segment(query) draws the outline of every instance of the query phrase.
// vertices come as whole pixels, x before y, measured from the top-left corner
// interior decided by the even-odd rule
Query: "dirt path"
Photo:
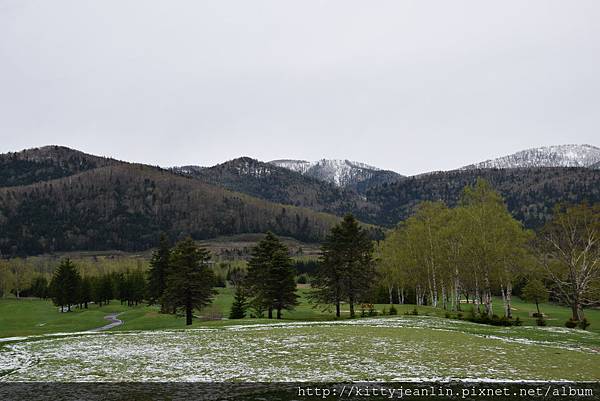
[[[109,321],[110,323],[101,327],[89,330],[94,332],[99,331],[104,331],[120,325],[124,322],[116,317],[122,313],[114,313],[108,315],[104,317],[104,319]]]

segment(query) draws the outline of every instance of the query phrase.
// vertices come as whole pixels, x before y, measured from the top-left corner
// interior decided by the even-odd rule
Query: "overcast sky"
[[[244,155],[261,159],[296,158],[300,159],[347,158],[408,174],[456,167],[540,145],[579,143],[600,144],[600,1],[445,1],[307,1],[172,1],[0,0],[0,153],[56,143],[96,154],[164,166],[191,164],[210,165]]]

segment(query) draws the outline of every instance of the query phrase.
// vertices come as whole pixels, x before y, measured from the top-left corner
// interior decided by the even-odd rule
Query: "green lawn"
[[[85,331],[102,326],[107,323],[104,318],[107,314],[119,312],[124,324],[113,329],[114,331],[185,328],[184,318],[159,313],[158,308],[154,306],[141,305],[134,307],[123,306],[117,301],[102,307],[91,304],[87,310],[74,309],[69,313],[61,313],[48,301],[33,299],[0,299],[0,338],[51,333]],[[294,311],[284,311],[284,321],[320,321],[334,319],[334,311],[323,311],[312,306],[307,299],[308,290],[301,287],[298,291],[300,298],[300,304]],[[570,308],[544,303],[540,308],[548,317],[548,326],[564,327],[564,323],[570,316]],[[226,318],[233,299],[233,289],[220,289],[212,305],[207,310],[196,313],[201,316],[209,312],[219,312]],[[535,312],[535,304],[526,303],[515,297],[513,301],[513,315],[524,320],[524,325],[535,326],[535,319],[529,317],[529,312]],[[265,323],[267,319],[222,320],[210,321],[195,319],[192,327],[218,327],[236,324]],[[591,324],[589,331],[600,332],[600,309],[587,309],[586,315]],[[447,312],[442,309],[422,306],[417,308],[420,315],[444,317]],[[412,311],[415,305],[395,305],[399,315]],[[495,299],[494,305],[496,313],[502,314],[502,304],[500,299]],[[376,305],[376,309],[380,312],[384,309],[389,310],[389,305]],[[473,305],[463,305],[463,312],[466,316]],[[342,310],[344,319],[350,315],[346,304]]]
[[[134,381],[192,381],[197,380],[272,381],[314,380],[318,381],[436,379],[600,380],[600,333],[566,329],[562,326],[569,315],[569,308],[548,304],[541,306],[553,327],[538,328],[528,314],[536,306],[518,300],[514,302],[514,313],[530,325],[521,327],[497,327],[444,318],[445,310],[419,306],[419,316],[405,316],[415,305],[396,306],[400,315],[349,320],[347,307],[343,310],[345,318],[335,321],[332,312],[315,309],[306,301],[307,289],[299,289],[301,303],[296,310],[285,313],[282,322],[267,319],[211,320],[195,319],[190,331],[182,317],[158,313],[158,307],[143,305],[129,308],[113,301],[110,305],[62,313],[48,301],[4,299],[0,301],[0,338],[53,333],[81,332],[105,325],[104,315],[117,312],[124,323],[108,332],[26,338],[0,342],[0,379],[4,381],[122,381],[124,376]],[[226,317],[233,299],[231,289],[220,289],[213,306],[197,315],[220,312]],[[598,310],[587,310],[587,314],[596,332],[600,318]],[[377,310],[389,309],[389,305],[377,305]],[[501,302],[496,302],[496,311],[501,313]]]

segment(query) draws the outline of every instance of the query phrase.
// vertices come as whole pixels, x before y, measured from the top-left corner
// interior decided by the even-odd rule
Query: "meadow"
[[[293,311],[287,312],[282,321],[250,318],[238,320],[204,320],[206,315],[226,317],[232,301],[232,289],[221,289],[212,306],[200,312],[190,328],[184,328],[184,318],[158,313],[157,307],[144,305],[128,308],[115,301],[101,308],[95,305],[68,313],[61,313],[48,301],[29,299],[6,299],[0,301],[0,380],[5,381],[276,381],[408,380],[427,379],[494,380],[600,380],[600,310],[588,310],[587,314],[592,323],[589,331],[563,328],[569,309],[545,303],[541,308],[548,316],[549,327],[537,327],[529,314],[536,306],[515,299],[514,313],[524,321],[524,327],[493,327],[445,317],[445,310],[419,306],[417,316],[403,314],[414,310],[414,305],[396,305],[399,315],[332,320],[333,313],[313,308],[307,301],[307,288],[300,288],[301,304]],[[105,324],[104,315],[118,312],[123,324],[106,332],[85,332]],[[389,305],[375,305],[378,310],[389,309]]]

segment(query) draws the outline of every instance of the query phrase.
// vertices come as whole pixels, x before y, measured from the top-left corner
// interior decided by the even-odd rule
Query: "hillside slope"
[[[61,146],[45,146],[40,148],[36,148],[15,152],[0,154],[0,187],[4,187],[26,185],[58,178],[65,177],[104,166],[120,164],[123,162],[111,159],[87,154],[76,150]]]
[[[119,164],[97,168],[68,177],[17,187],[0,188],[0,252],[5,255],[26,254],[84,249],[95,250],[107,249],[138,250],[154,246],[161,231],[175,239],[190,235],[197,239],[240,233],[271,231],[306,241],[317,241],[323,239],[331,225],[337,221],[336,217],[307,209],[281,205],[237,193],[149,166],[129,164]]]
[[[451,206],[458,204],[463,188],[467,185],[472,185],[479,177],[488,180],[503,196],[511,213],[526,226],[532,228],[539,227],[549,219],[555,204],[563,202],[578,203],[583,201],[600,202],[600,170],[584,168],[523,168],[519,169],[495,169],[461,170],[433,173],[407,178],[397,182],[375,188],[367,192],[368,201],[378,205],[382,212],[372,223],[388,226],[392,226],[411,215],[419,202],[429,200],[440,200]]]
[[[230,190],[243,193],[270,201],[280,203],[310,208],[311,209],[340,215],[361,210],[366,214],[377,214],[377,208],[364,201],[364,198],[355,191],[339,187],[331,183],[307,176],[292,170],[246,157],[241,157],[209,168],[193,168],[189,166],[172,169],[181,174],[193,177],[208,183],[220,186]]]

